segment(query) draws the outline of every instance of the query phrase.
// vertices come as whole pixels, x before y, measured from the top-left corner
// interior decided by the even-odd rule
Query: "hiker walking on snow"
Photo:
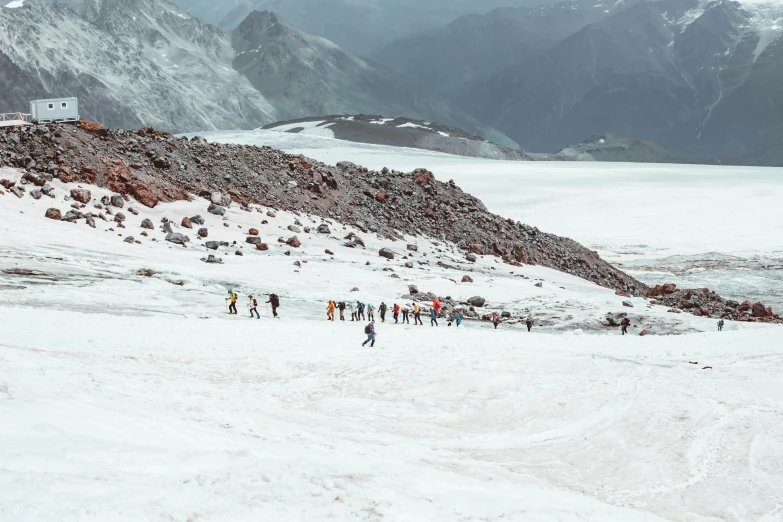
[[[374,322],[374,307],[370,304],[367,305],[368,320]]]
[[[414,325],[423,325],[423,323],[421,320],[421,311],[419,307],[416,303],[413,303],[413,305]]]
[[[533,325],[533,322],[531,317],[528,317],[525,322],[528,332],[532,332],[531,331]]]
[[[375,340],[376,336],[375,327],[375,321],[373,321],[365,327],[365,333],[368,337],[367,338],[362,345],[364,347],[369,341],[371,347],[374,347]]]
[[[395,303],[393,306],[393,310],[392,311],[395,324],[398,324],[398,322],[400,311],[400,306]]]
[[[236,294],[232,291],[229,291],[229,297],[225,300],[229,301],[229,314],[235,314],[235,316],[238,312],[237,313],[236,303],[238,298]]]
[[[340,318],[341,321],[345,321],[344,312],[346,308],[346,306],[345,302],[340,301],[338,305],[339,312]]]
[[[438,314],[439,314],[442,307],[442,305],[440,301],[437,298],[432,300],[433,307],[437,315]]]
[[[621,321],[621,327],[622,335],[625,335],[627,332],[627,330],[630,325],[631,324],[629,319],[624,317]]]
[[[383,301],[379,307],[379,311],[382,324],[383,323],[385,323],[385,317],[387,309],[387,305]]]
[[[437,313],[435,309],[436,308],[431,308],[430,311],[431,326],[439,326],[437,320]]]
[[[408,308],[404,305],[401,306],[402,316],[402,323],[405,324],[409,324],[409,313]]]
[[[334,321],[335,311],[336,307],[333,301],[329,300],[327,308],[327,319],[331,321]]]
[[[255,312],[256,319],[260,319],[260,316],[257,310],[258,302],[256,298],[252,295],[249,296],[250,304],[250,309],[249,309],[251,319],[253,316]]]
[[[720,319],[717,324],[719,333],[723,329],[724,325],[725,324],[723,319]]]
[[[365,320],[365,316],[364,312],[365,306],[364,304],[358,301],[357,302],[357,320]]]
[[[456,327],[459,327],[462,321],[462,317],[460,313],[458,312],[457,312],[454,317]]]
[[[500,321],[498,316],[497,313],[493,313],[492,318],[492,324],[494,325],[494,329],[496,330],[498,326]]]
[[[347,306],[351,313],[352,321],[353,322],[355,322],[357,319],[357,314],[355,309],[354,308],[353,303],[349,302]]]
[[[274,293],[269,295],[269,300],[265,303],[267,304],[271,304],[272,308],[273,316],[275,318],[279,318],[277,313],[277,309],[280,305],[279,297],[275,294]]]

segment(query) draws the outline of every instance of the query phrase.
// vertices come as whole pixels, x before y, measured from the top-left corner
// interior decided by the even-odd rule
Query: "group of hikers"
[[[442,308],[442,304],[438,299],[434,299],[431,308],[425,312],[415,301],[409,307],[404,304],[394,303],[390,310],[395,324],[410,324],[410,315],[414,317],[414,325],[424,325],[421,316],[424,311],[429,317],[431,326],[439,326],[438,318]],[[359,301],[355,303],[342,301],[329,300],[327,306],[327,320],[335,321],[337,312],[341,321],[346,321],[346,311],[350,312],[351,322],[367,320],[374,323],[376,310],[372,304],[366,304]],[[458,311],[454,311],[447,316],[448,326],[455,324],[458,328],[463,320],[462,316]],[[385,324],[387,314],[391,308],[383,301],[377,308],[378,314],[381,322]]]
[[[228,314],[238,315],[236,305],[239,296],[233,291],[229,291],[229,295],[226,299],[228,306]],[[253,295],[248,295],[250,316],[252,318],[260,319],[260,315],[258,311],[258,299]],[[277,311],[280,305],[279,297],[275,294],[269,294],[269,300],[264,304],[270,304],[272,309],[273,317],[275,318],[279,318]]]

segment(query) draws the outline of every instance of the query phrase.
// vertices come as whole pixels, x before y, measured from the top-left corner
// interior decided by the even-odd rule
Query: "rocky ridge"
[[[397,241],[408,235],[422,235],[455,244],[469,263],[478,255],[495,255],[510,265],[529,264],[553,268],[613,289],[620,295],[647,296],[650,288],[605,262],[594,252],[569,239],[542,232],[538,228],[494,215],[476,198],[464,192],[452,181],[445,183],[435,180],[433,173],[421,168],[408,173],[387,170],[374,171],[346,162],[332,166],[269,148],[208,143],[200,138],[186,139],[148,128],[135,131],[109,130],[87,121],[76,125],[44,125],[0,130],[0,165],[25,169],[25,184],[45,186],[48,179],[93,184],[136,199],[142,205],[153,207],[159,203],[192,198],[194,194],[213,198],[213,207],[236,205],[250,212],[253,204],[298,213],[316,215],[348,224],[362,231]],[[671,306],[707,316],[722,316],[732,304],[710,293],[696,307],[688,308],[679,301]],[[6,188],[23,198],[25,189],[23,185]]]

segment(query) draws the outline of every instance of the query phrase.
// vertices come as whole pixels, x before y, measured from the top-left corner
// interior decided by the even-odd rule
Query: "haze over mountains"
[[[258,127],[277,121],[334,114],[373,114],[391,118],[406,117],[458,127],[504,146],[548,154],[609,133],[628,143],[654,142],[647,152],[664,146],[672,156],[701,162],[778,163],[777,150],[783,126],[783,3],[688,0],[571,0],[557,3],[534,0],[479,0],[416,2],[405,0],[354,2],[347,0],[174,0],[179,9],[163,0],[93,0],[69,6],[33,5],[27,0],[22,8],[0,10],[0,22],[6,29],[0,37],[1,111],[23,110],[30,96],[73,95],[82,97],[83,115],[113,126],[155,125],[172,131]]]

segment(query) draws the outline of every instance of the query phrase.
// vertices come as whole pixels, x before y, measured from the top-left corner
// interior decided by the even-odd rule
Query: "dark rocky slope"
[[[408,173],[388,171],[375,172],[347,162],[332,166],[265,147],[211,144],[199,138],[179,138],[150,128],[137,131],[107,130],[96,124],[83,122],[79,125],[58,126],[48,125],[0,130],[0,165],[27,169],[29,177],[44,183],[47,177],[106,186],[113,191],[134,196],[143,205],[154,206],[159,202],[190,198],[192,194],[222,193],[245,209],[252,203],[289,211],[328,217],[387,238],[402,239],[404,234],[423,235],[455,243],[469,260],[475,255],[496,255],[511,264],[532,264],[553,268],[616,290],[618,294],[648,295],[650,288],[608,264],[595,253],[572,240],[545,233],[532,226],[512,221],[490,213],[478,199],[464,192],[451,181],[444,183],[436,180],[431,172],[421,169]],[[696,315],[740,317],[740,310],[713,293],[700,291],[699,306],[687,308]]]

